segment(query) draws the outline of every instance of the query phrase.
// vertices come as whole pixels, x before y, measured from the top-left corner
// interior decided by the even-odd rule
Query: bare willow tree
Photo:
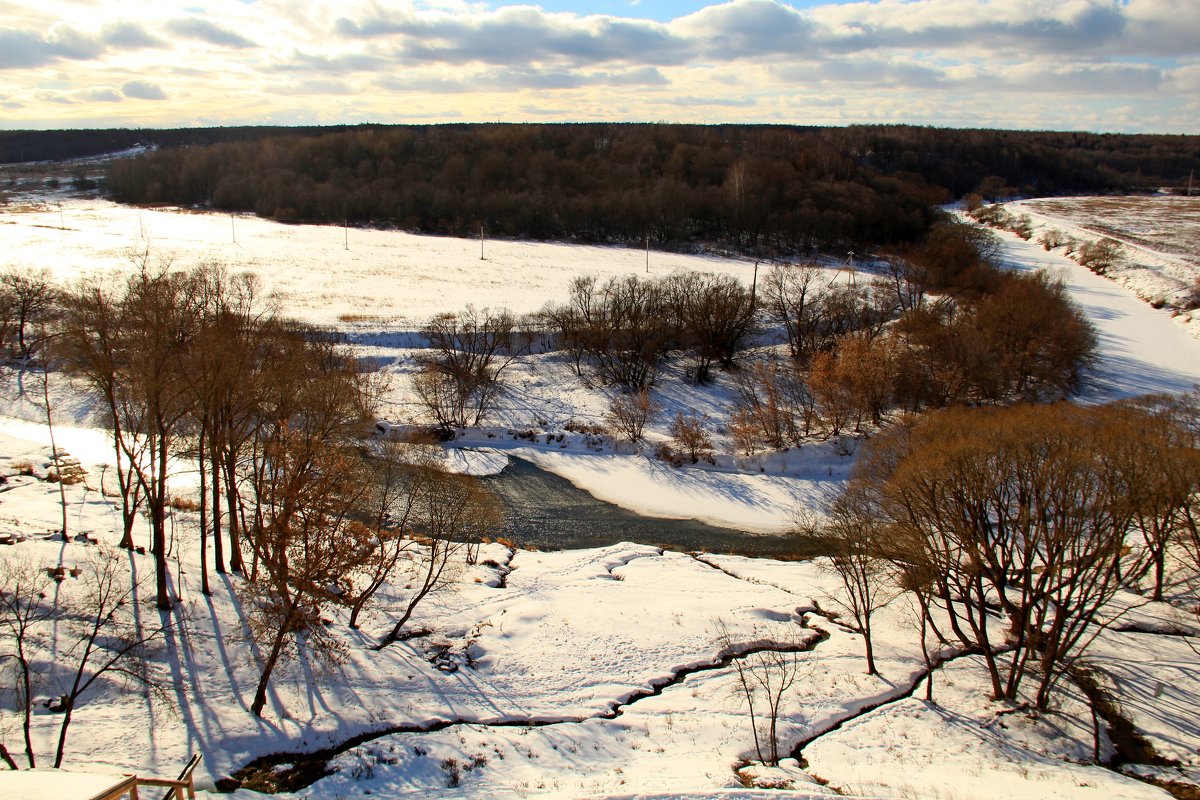
[[[433,355],[425,359],[423,370],[417,376],[415,385],[418,395],[445,429],[477,425],[493,405],[501,390],[500,375],[518,356],[529,349],[529,331],[520,329],[520,320],[509,311],[468,306],[463,312],[437,315],[421,329]]]
[[[348,623],[351,628],[358,628],[360,615],[374,599],[377,593],[397,571],[402,561],[420,546],[413,536],[413,526],[438,475],[437,453],[425,444],[380,439],[366,455],[362,470],[368,492],[364,509],[362,538],[370,547],[364,547],[363,557],[347,578],[348,589],[342,600],[351,610]]]
[[[133,530],[144,495],[137,474],[146,456],[147,439],[145,428],[147,420],[144,407],[138,401],[129,377],[131,353],[124,338],[127,331],[121,288],[112,280],[89,278],[63,294],[64,319],[60,341],[60,352],[69,371],[80,377],[101,400],[114,447],[116,479],[121,500],[122,530],[121,547],[132,550],[134,546]]]
[[[849,614],[863,639],[868,675],[879,675],[875,659],[872,621],[875,613],[889,604],[901,594],[901,585],[888,557],[888,529],[868,509],[861,506],[862,496],[856,493],[844,493],[835,500],[826,519],[820,521],[812,514],[798,514],[797,533],[809,540],[817,551],[823,554],[822,565],[839,578],[843,590],[831,598],[835,604]]]
[[[665,282],[642,279],[635,275],[614,276],[602,284],[593,276],[580,277],[572,283],[568,302],[563,306],[549,306],[541,315],[555,332],[559,344],[574,354],[577,371],[581,372],[584,358],[595,367],[602,380],[635,391],[640,391],[651,383],[660,363],[670,350],[678,346],[680,338],[680,322]]]
[[[1099,627],[1112,621],[1104,610],[1122,585],[1125,540],[1138,511],[1139,476],[1123,453],[1138,429],[1122,421],[1120,409],[1059,406],[1020,406],[1007,409],[944,410],[874,440],[860,461],[848,492],[866,513],[888,529],[898,564],[937,581],[939,598],[962,645],[982,650],[995,699],[1014,700],[1027,673],[1037,674],[1036,703],[1045,709],[1059,680],[1086,649]],[[997,632],[990,616],[997,602],[1007,625]]]
[[[734,691],[746,708],[749,716],[756,754],[760,763],[777,766],[781,758],[780,737],[780,723],[784,703],[797,689],[797,685],[804,677],[806,672],[799,654],[806,647],[794,639],[782,643],[771,641],[760,631],[752,632],[752,642],[741,641],[722,619],[716,622],[717,640],[723,655],[729,656],[735,678]]]
[[[12,659],[17,683],[12,694],[22,722],[26,759],[31,769],[38,762],[29,730],[35,691],[47,692],[54,698],[51,710],[60,715],[52,765],[58,769],[66,757],[69,731],[75,712],[94,689],[106,684],[140,687],[167,699],[166,684],[153,670],[151,655],[155,645],[164,637],[169,623],[158,620],[148,626],[134,608],[139,588],[129,582],[121,558],[103,549],[96,549],[69,577],[58,571],[54,579],[64,581],[59,593],[50,591],[46,565],[19,559],[5,559],[0,565],[0,645]]]
[[[201,571],[205,594],[208,590],[206,534],[210,520],[216,572],[226,572],[225,545],[222,534],[222,518],[228,531],[229,569],[241,571],[237,464],[253,432],[259,410],[258,395],[270,350],[262,345],[271,339],[275,320],[272,307],[261,299],[262,290],[256,277],[248,273],[232,275],[217,265],[202,265],[190,272],[192,291],[197,297],[198,329],[193,345],[184,355],[183,368],[191,401],[191,416],[200,478]]]
[[[644,427],[661,411],[661,404],[655,401],[646,387],[639,391],[615,394],[610,401],[608,410],[605,415],[605,420],[609,426],[633,444],[642,440]]]
[[[800,446],[806,438],[815,432],[819,423],[815,399],[806,377],[791,360],[770,356],[754,360],[735,375],[734,383],[737,394],[730,421],[730,429],[743,452],[750,456],[763,445],[773,449]]]
[[[286,358],[275,360],[262,394],[261,423],[256,429],[253,448],[243,467],[242,479],[252,488],[252,515],[243,533],[253,558],[248,581],[239,588],[251,606],[250,627],[262,650],[260,676],[251,705],[252,714],[262,716],[271,679],[278,665],[296,656],[318,656],[321,661],[337,661],[343,647],[326,629],[321,618],[323,608],[343,602],[345,578],[368,556],[373,545],[363,534],[360,517],[368,493],[354,441],[369,412],[362,377],[350,360],[327,340],[305,336],[301,329],[281,335],[276,354],[288,353]]]
[[[680,332],[679,347],[694,352],[696,360],[694,380],[698,385],[712,381],[711,371],[714,363],[727,370],[733,366],[735,357],[745,346],[754,331],[755,321],[754,299],[749,288],[731,276],[691,272],[682,272],[665,279],[669,302],[679,322]]]
[[[500,534],[503,518],[497,497],[474,477],[426,468],[409,517],[421,547],[412,551],[409,595],[400,603],[400,611],[388,633],[383,637],[380,648],[397,641],[420,603],[433,593],[449,585],[460,560],[464,559],[470,542]]]
[[[58,291],[47,270],[38,270],[27,268],[10,267],[0,272],[0,348],[4,349],[4,358],[28,361],[32,358],[37,347],[38,338],[35,334],[39,324],[46,321],[58,311]]]

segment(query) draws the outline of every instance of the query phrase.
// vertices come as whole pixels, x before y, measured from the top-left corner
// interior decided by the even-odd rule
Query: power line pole
[[[230,215],[231,221],[231,231],[232,243],[237,244],[236,235],[235,216],[232,212]]]
[[[348,252],[348,217],[344,219],[344,249]]]
[[[485,260],[484,250],[485,234],[485,228],[483,223],[481,223],[480,228],[480,239],[481,253],[480,260]]]
[[[649,272],[649,235],[647,232],[645,239],[645,271],[647,275]]]

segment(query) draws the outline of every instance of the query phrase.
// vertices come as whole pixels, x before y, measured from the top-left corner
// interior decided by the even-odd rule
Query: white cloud
[[[183,15],[178,6],[142,0],[96,0],[71,6],[71,17],[56,17],[57,0],[40,5],[0,3],[0,63],[9,104],[20,104],[0,124],[20,127],[23,120],[112,118],[113,123],[170,125],[208,120],[228,123],[311,118],[325,121],[487,119],[534,107],[542,119],[596,118],[811,122],[877,121],[1051,127],[1103,124],[1200,132],[1200,121],[1182,100],[1200,91],[1200,5],[1194,0],[882,0],[823,4],[799,10],[776,0],[729,0],[664,23],[630,17],[547,12],[532,5],[494,9],[468,0],[255,0],[206,0],[205,11]],[[112,96],[173,100],[168,104],[116,103]]]
[[[166,99],[167,95],[161,87],[151,82],[143,80],[132,80],[125,83],[122,87],[122,91],[125,97],[136,99],[151,100],[161,100]]]

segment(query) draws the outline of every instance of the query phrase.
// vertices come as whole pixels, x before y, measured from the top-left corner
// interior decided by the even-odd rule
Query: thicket
[[[976,189],[990,196],[1141,190],[1185,181],[1189,170],[1200,166],[1194,140],[1190,137],[1071,134],[859,126],[839,129],[762,126],[695,126],[644,124],[371,126],[331,132],[278,130],[273,134],[205,146],[171,147],[111,164],[106,186],[118,201],[135,203],[166,202],[257,214],[279,220],[392,225],[427,233],[478,235],[481,229],[498,236],[600,242],[654,242],[656,246],[715,245],[749,252],[788,253],[918,241],[929,228],[935,204]]]
[[[444,431],[480,423],[503,389],[500,371],[533,344],[567,354],[579,378],[613,386],[623,393],[612,401],[607,418],[620,435],[637,443],[648,419],[658,410],[647,394],[665,360],[684,357],[686,374],[696,383],[710,382],[716,367],[729,373],[736,395],[726,426],[741,453],[797,447],[814,437],[837,437],[881,424],[890,413],[963,404],[992,405],[1063,400],[1079,389],[1094,355],[1095,333],[1059,283],[1043,274],[1017,274],[992,266],[999,244],[988,230],[948,218],[939,221],[924,240],[880,261],[873,275],[833,271],[817,264],[777,264],[765,272],[755,290],[727,276],[681,273],[662,278],[581,276],[572,282],[566,302],[549,304],[538,313],[518,321],[509,312],[471,309],[436,316],[422,329],[431,349],[413,383],[419,398]],[[746,355],[755,333],[771,323],[782,329],[790,354]],[[692,463],[708,456],[690,443],[705,427],[675,421],[675,444]]]
[[[815,265],[780,265],[767,272],[760,293],[762,312],[784,329],[791,359],[770,355],[750,361],[733,377],[737,396],[728,427],[743,452],[798,446],[812,436],[834,436],[880,424],[888,413],[964,404],[989,405],[1063,400],[1080,388],[1095,349],[1095,331],[1068,296],[1062,284],[1040,273],[1027,275],[1002,271],[992,265],[997,243],[989,231],[944,219],[919,243],[890,258],[875,277],[835,275]]]

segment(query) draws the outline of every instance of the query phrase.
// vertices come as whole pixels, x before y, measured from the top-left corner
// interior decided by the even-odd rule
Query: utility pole
[[[646,274],[649,274],[649,235],[647,232],[645,239],[645,270]]]
[[[57,203],[60,214],[60,230],[65,230],[65,219],[62,207],[61,200]]]
[[[237,244],[236,235],[235,216],[232,212],[230,215],[231,221],[231,231],[232,243]]]
[[[348,251],[348,217],[344,219],[344,250]]]
[[[485,234],[485,228],[483,223],[481,223],[480,228],[480,239],[481,253],[480,260],[485,260],[484,250]]]
[[[752,312],[755,307],[756,299],[757,271],[758,273],[759,260],[756,260],[754,264],[751,294],[751,306]]]

